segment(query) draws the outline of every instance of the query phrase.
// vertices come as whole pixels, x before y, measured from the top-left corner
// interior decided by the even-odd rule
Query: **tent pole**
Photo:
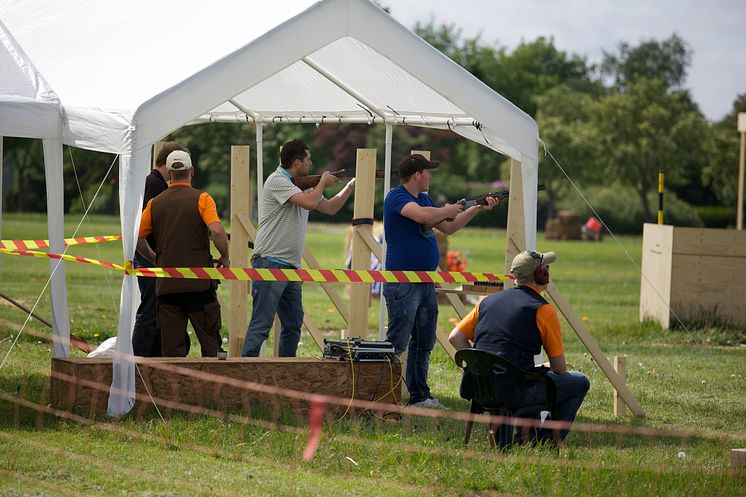
[[[259,202],[259,197],[263,189],[263,131],[264,125],[263,123],[255,122],[256,134],[256,147],[257,175],[257,220],[261,219],[262,210],[261,202]]]
[[[233,98],[232,98],[227,101],[254,121],[256,130],[256,135],[257,171],[257,200],[259,197],[263,189],[263,123],[261,122],[261,116],[255,112],[249,109]],[[261,219],[261,203],[257,201],[257,219]]]
[[[56,253],[64,253],[64,203],[63,180],[63,146],[60,139],[42,139],[43,146],[47,195],[47,208],[49,251]],[[68,314],[67,295],[64,266],[63,260],[50,259],[50,284],[52,304],[52,322],[53,326],[52,337],[52,356],[56,358],[67,357],[69,353],[70,339],[70,326]]]
[[[310,67],[319,73],[351,96],[363,104],[370,110],[385,120],[386,117],[385,112],[370,101],[361,94],[348,86],[336,77],[320,66],[308,57],[300,59]]]
[[[454,128],[461,127],[472,128],[479,123],[472,117],[443,117],[416,115],[401,115],[380,117],[376,115],[366,117],[354,116],[320,115],[322,116],[310,115],[297,116],[277,115],[270,117],[257,115],[253,122],[268,124],[286,124],[290,123],[301,124],[322,124],[330,122],[342,124],[380,124],[391,123],[397,125],[432,126],[437,126]],[[255,113],[242,113],[241,114],[205,115],[184,124],[185,126],[203,124],[211,122],[226,123],[239,123],[246,122],[247,116],[251,118]]]
[[[393,124],[387,123],[385,126],[385,134],[384,185],[383,198],[385,198],[391,188],[390,181],[393,128]],[[379,300],[379,336],[381,340],[385,339],[387,326],[383,323],[387,323],[388,319],[386,303],[383,294],[383,282],[380,287]],[[381,266],[385,271],[386,249],[385,235],[382,241],[381,253],[382,257]]]

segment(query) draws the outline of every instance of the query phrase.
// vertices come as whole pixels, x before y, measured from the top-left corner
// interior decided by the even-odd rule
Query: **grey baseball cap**
[[[535,270],[542,265],[548,265],[556,261],[556,252],[550,252],[542,253],[531,250],[529,251],[524,251],[515,256],[511,265],[510,272],[517,278],[523,279],[532,277]]]

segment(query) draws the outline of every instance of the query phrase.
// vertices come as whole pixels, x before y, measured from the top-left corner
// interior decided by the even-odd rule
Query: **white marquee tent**
[[[49,235],[53,251],[62,252],[62,145],[119,154],[120,213],[125,261],[133,258],[145,179],[150,167],[151,144],[187,123],[216,121],[293,122],[359,122],[451,128],[460,135],[520,161],[523,180],[526,247],[535,247],[538,129],[531,118],[367,0],[281,1],[164,0],[125,2],[110,0],[68,0],[64,2],[0,0],[0,135],[44,139],[49,206]],[[134,403],[135,370],[131,359],[116,359],[108,412],[114,417],[126,413]],[[137,286],[134,276],[123,276],[117,346],[125,358],[130,353]],[[56,357],[67,353],[69,334],[63,272],[57,269],[53,282]]]

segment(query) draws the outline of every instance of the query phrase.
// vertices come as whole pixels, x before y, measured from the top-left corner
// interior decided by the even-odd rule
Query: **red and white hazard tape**
[[[0,249],[24,250],[49,248],[49,240],[0,240]],[[111,236],[103,236],[81,237],[69,238],[64,240],[64,245],[69,246],[98,243],[118,240],[122,239],[121,235],[113,235]]]
[[[17,250],[0,248],[0,254],[59,259],[108,267],[131,275],[161,278],[233,280],[238,281],[291,281],[333,283],[363,283],[386,282],[431,283],[455,283],[498,282],[514,278],[509,275],[475,272],[415,271],[385,271],[334,269],[268,269],[246,268],[133,268],[130,261],[123,265],[76,256],[27,250]]]

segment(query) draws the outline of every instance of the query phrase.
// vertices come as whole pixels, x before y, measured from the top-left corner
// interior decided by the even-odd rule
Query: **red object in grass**
[[[313,398],[310,403],[311,403],[309,417],[309,437],[306,448],[305,448],[303,457],[305,461],[312,460],[320,441],[324,408],[324,402],[318,398]]]
[[[447,263],[449,272],[461,272],[465,271],[468,261],[466,257],[459,250],[447,251]]]

